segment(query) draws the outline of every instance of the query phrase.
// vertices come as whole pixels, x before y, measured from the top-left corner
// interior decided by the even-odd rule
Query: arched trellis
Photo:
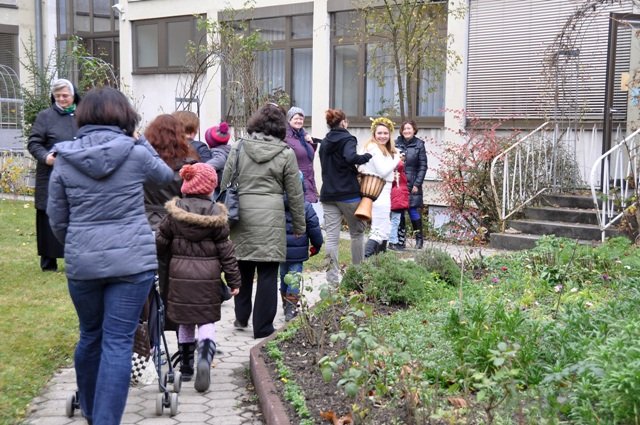
[[[22,129],[22,120],[23,102],[19,78],[16,72],[11,68],[4,65],[0,65],[0,128],[5,129]]]

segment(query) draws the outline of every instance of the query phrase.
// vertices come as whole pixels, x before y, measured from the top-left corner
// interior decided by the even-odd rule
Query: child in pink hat
[[[174,198],[165,204],[167,214],[159,225],[156,235],[158,255],[168,257],[167,317],[178,325],[178,345],[180,356],[180,369],[182,380],[189,381],[194,373],[194,352],[196,347],[195,326],[199,326],[197,340],[198,360],[195,366],[196,377],[194,387],[199,392],[205,392],[210,386],[210,367],[216,351],[215,336],[215,323],[221,319],[221,305],[224,300],[222,272],[232,296],[238,295],[241,282],[234,246],[229,237],[230,230],[225,206],[211,201],[211,195],[217,185],[217,175],[212,167],[203,163],[185,164],[179,172],[184,181],[181,188],[184,198]]]

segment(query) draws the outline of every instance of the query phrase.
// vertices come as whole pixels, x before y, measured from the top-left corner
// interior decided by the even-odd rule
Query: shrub
[[[382,254],[374,255],[362,263],[348,268],[341,283],[341,287],[346,290],[362,292],[369,300],[386,304],[407,305],[416,305],[428,295],[432,281],[423,268],[411,261],[400,261],[394,252],[387,252]]]
[[[442,280],[451,285],[456,285],[460,284],[461,274],[460,268],[447,252],[436,248],[426,248],[418,254],[415,259],[415,262],[425,270],[435,274]]]

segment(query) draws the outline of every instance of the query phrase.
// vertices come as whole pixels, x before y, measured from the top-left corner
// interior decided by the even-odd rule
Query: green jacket
[[[256,132],[243,140],[239,155],[237,155],[238,143],[233,146],[225,166],[220,187],[223,191],[231,178],[237,161],[239,165],[238,188],[240,212],[240,221],[232,228],[230,236],[235,245],[235,252],[238,260],[265,262],[284,262],[286,258],[286,225],[283,194],[287,191],[294,232],[298,234],[305,234],[305,214],[302,184],[299,175],[299,170],[294,152],[284,141]]]

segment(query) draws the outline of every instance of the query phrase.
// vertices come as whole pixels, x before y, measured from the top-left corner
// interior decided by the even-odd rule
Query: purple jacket
[[[292,148],[296,156],[298,166],[304,177],[304,197],[305,201],[312,203],[318,202],[318,195],[316,187],[314,170],[313,166],[313,162],[315,151],[311,144],[307,143],[304,139],[306,133],[303,128],[298,132],[293,129],[288,123],[285,141],[288,146]]]

